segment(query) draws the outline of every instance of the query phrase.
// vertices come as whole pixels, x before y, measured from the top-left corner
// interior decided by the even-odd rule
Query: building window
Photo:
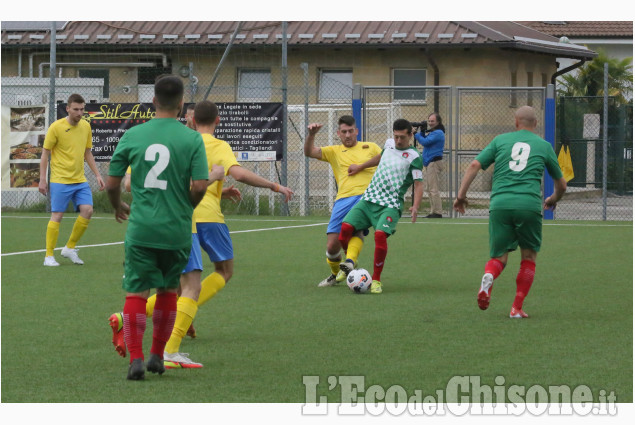
[[[393,86],[426,86],[426,69],[393,69]],[[426,90],[406,89],[394,89],[393,100],[410,101],[425,102],[426,96]]]
[[[238,72],[238,84],[237,101],[271,101],[271,74],[270,70],[258,69],[240,69]]]
[[[103,91],[102,98],[109,98],[109,88],[110,90],[109,81],[109,69],[79,69],[79,78],[98,78],[103,79]]]
[[[353,95],[353,75],[352,70],[321,70],[319,84],[319,102],[328,103],[351,103]]]
[[[154,85],[157,77],[161,75],[168,74],[172,74],[172,69],[170,64],[168,67],[157,66],[147,67],[141,67],[137,68],[138,76],[138,84],[143,85]]]
[[[527,72],[527,87],[533,87],[533,78],[534,80],[533,72]],[[527,98],[527,105],[529,106],[533,106],[533,91],[528,91]]]

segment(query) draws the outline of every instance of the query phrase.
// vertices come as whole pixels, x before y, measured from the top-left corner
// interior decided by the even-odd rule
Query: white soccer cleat
[[[322,281],[318,284],[318,287],[328,287],[336,285],[338,283],[336,279],[336,275],[332,274],[331,275]]]
[[[170,353],[164,352],[163,360],[165,368],[171,369],[178,368],[201,368],[204,366],[200,363],[195,362],[189,358],[189,353]]]
[[[341,272],[345,273],[345,279],[355,268],[355,263],[350,259],[346,259],[346,260],[340,263],[339,267]]]
[[[477,295],[477,301],[478,305],[481,310],[486,310],[489,306],[492,288],[493,280],[493,275],[490,273],[485,273],[482,279],[481,286]]]
[[[62,249],[61,254],[62,256],[70,259],[74,264],[82,265],[85,263],[78,257],[77,253],[78,249],[74,249],[68,248],[66,246]]]
[[[56,261],[54,256],[46,256],[43,264],[45,266],[59,266],[59,263]]]

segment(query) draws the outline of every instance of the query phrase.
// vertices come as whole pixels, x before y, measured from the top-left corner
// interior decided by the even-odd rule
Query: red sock
[[[143,338],[146,327],[146,316],[145,312],[147,299],[137,296],[127,296],[124,306],[123,313],[123,326],[125,342],[130,354],[130,362],[137,358],[144,359],[143,352]]]
[[[486,263],[485,268],[485,273],[489,273],[492,274],[494,279],[495,279],[500,275],[503,270],[505,266],[501,261],[495,258],[492,258]]]
[[[376,231],[374,236],[375,240],[374,263],[372,280],[380,280],[384,265],[385,259],[387,255],[388,246],[387,245],[387,234],[382,231]]]
[[[348,248],[348,244],[353,235],[355,231],[354,227],[348,223],[343,222],[342,224],[340,233],[338,238],[342,247],[346,252]]]
[[[520,269],[518,273],[516,281],[517,285],[517,289],[516,296],[514,300],[513,307],[517,309],[522,309],[522,304],[532,285],[534,279],[536,266],[534,262],[527,260],[522,260],[521,263]]]
[[[152,318],[153,324],[153,342],[150,352],[163,358],[164,348],[172,333],[176,317],[177,303],[177,295],[174,291],[157,293],[156,302]]]

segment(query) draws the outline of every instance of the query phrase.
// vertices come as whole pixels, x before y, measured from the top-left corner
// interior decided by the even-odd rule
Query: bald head
[[[537,123],[537,119],[534,107],[526,106],[521,106],[515,113],[516,127],[520,129],[525,129],[532,130],[536,127]]]

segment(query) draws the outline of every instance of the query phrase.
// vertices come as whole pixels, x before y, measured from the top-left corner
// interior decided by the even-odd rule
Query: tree
[[[614,58],[610,58],[605,51],[598,49],[598,56],[577,69],[577,73],[563,75],[558,81],[558,94],[561,96],[604,96],[604,64],[608,62],[608,95],[616,97],[618,102],[622,104],[628,103],[627,99],[632,99],[632,84],[633,80],[632,67],[632,57],[621,60]]]

